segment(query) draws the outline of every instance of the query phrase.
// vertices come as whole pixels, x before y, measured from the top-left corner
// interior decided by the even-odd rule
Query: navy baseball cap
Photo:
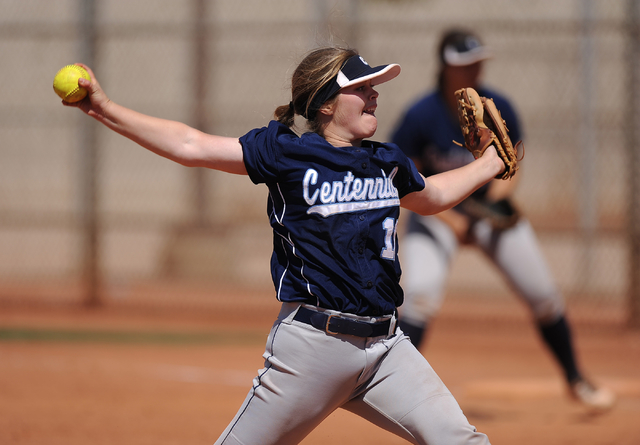
[[[372,67],[358,54],[349,58],[344,64],[336,76],[322,87],[313,98],[307,112],[302,115],[308,119],[314,119],[318,111],[322,105],[336,94],[343,88],[362,82],[375,79],[374,86],[388,81],[394,78],[400,73],[401,69],[398,64],[383,65]]]
[[[446,35],[443,39],[441,47],[441,59],[444,64],[452,66],[466,66],[491,58],[492,54],[490,50],[482,44],[478,37],[471,33],[460,31],[454,31]]]

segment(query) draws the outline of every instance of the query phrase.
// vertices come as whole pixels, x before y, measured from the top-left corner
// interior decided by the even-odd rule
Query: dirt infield
[[[262,366],[263,343],[277,309],[276,303],[251,315],[176,314],[104,310],[0,308],[0,444],[98,445],[103,444],[212,444],[235,413],[244,398],[256,371]],[[603,414],[590,413],[567,398],[557,370],[523,313],[499,319],[480,319],[458,314],[451,306],[438,321],[425,352],[431,363],[455,395],[472,424],[489,435],[493,444],[546,444],[595,444],[638,445],[640,436],[640,333],[609,326],[576,326],[574,332],[581,362],[594,380],[607,384],[620,395],[615,409]],[[306,444],[401,444],[406,442],[344,411],[337,411],[302,442]]]

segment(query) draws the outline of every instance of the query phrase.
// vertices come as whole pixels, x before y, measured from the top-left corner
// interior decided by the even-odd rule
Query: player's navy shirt
[[[392,141],[396,144],[410,157],[419,160],[422,165],[422,175],[428,176],[463,166],[474,160],[473,156],[465,147],[461,147],[453,143],[454,140],[463,144],[464,140],[460,126],[457,111],[454,115],[446,105],[444,99],[438,90],[426,95],[410,106],[392,136]],[[484,88],[480,88],[476,90],[481,96],[492,98],[506,123],[511,140],[515,143],[522,139],[519,122],[515,110],[507,99],[491,90]],[[483,186],[473,194],[477,196],[485,194],[488,186]]]
[[[274,249],[271,260],[271,271],[278,299],[287,302],[303,302],[321,307],[359,315],[377,315],[390,314],[404,301],[399,282],[401,271],[397,254],[397,225],[400,199],[407,194],[424,188],[424,182],[413,164],[397,146],[364,140],[361,147],[335,147],[314,132],[298,136],[284,125],[272,120],[268,127],[252,130],[241,138],[245,165],[252,182],[265,183],[269,188],[268,213],[274,236]]]

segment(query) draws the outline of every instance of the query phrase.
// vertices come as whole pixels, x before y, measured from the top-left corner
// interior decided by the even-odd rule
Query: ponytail
[[[287,105],[284,105],[277,107],[274,113],[274,118],[279,122],[285,125],[290,128],[293,127],[295,120],[295,112],[293,102],[291,102]]]

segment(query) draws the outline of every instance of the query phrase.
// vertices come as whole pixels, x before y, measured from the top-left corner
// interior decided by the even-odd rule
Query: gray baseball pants
[[[387,336],[367,338],[339,334],[332,335],[292,319],[300,305],[285,303],[269,334],[264,355],[265,366],[254,380],[253,385],[237,414],[215,444],[222,445],[241,445],[297,444],[337,408],[344,408],[401,437],[414,444],[445,445],[470,444],[489,444],[487,437],[470,425],[455,399],[425,359],[399,329]],[[373,321],[366,317],[354,317],[359,320]]]
[[[494,230],[486,220],[480,220],[472,227],[472,236],[475,244],[495,265],[503,275],[512,289],[527,303],[537,321],[544,323],[556,321],[564,312],[564,301],[557,287],[539,247],[535,234],[528,220],[523,218],[514,227],[504,230]],[[452,260],[459,247],[458,239],[447,224],[433,216],[424,217],[411,215],[419,221],[425,230],[412,230],[404,236],[400,253],[403,267],[402,285],[405,292],[405,302],[400,308],[403,319],[409,323],[420,326],[434,318],[441,308],[445,291],[445,286]],[[412,223],[412,227],[420,227]]]

